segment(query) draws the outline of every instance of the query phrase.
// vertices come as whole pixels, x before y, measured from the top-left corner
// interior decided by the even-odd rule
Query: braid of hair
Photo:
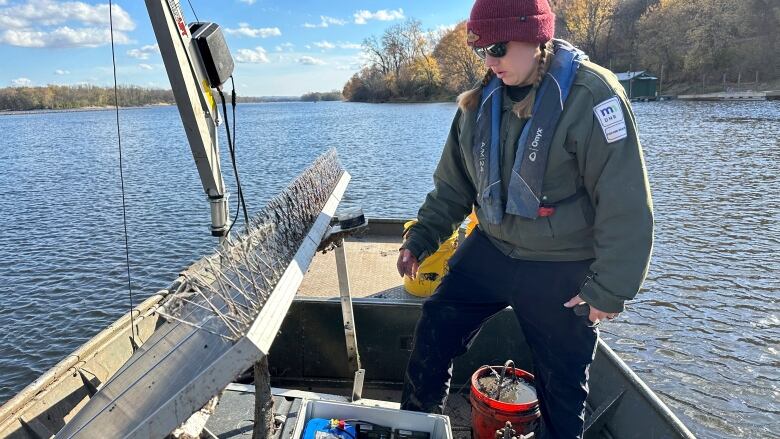
[[[531,116],[537,90],[541,83],[548,69],[553,50],[552,41],[540,44],[540,51],[539,62],[537,68],[536,75],[532,84],[532,88],[524,99],[514,105],[512,110],[520,119],[532,117]]]
[[[537,75],[536,79],[534,83],[534,88],[538,88],[548,68],[548,63],[551,52],[552,51],[548,52],[547,44],[550,43],[545,43],[540,45],[540,55],[539,64],[537,70]]]
[[[481,98],[481,91],[483,87],[487,86],[495,75],[491,69],[488,69],[481,81],[477,83],[474,88],[463,93],[458,96],[457,101],[459,108],[471,110],[475,109],[479,105]]]

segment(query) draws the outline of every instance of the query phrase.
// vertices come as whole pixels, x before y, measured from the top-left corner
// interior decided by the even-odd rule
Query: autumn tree
[[[441,81],[440,69],[437,61],[433,55],[433,51],[437,42],[435,33],[423,31],[420,21],[410,20],[404,24],[389,29],[398,35],[405,54],[405,61],[395,75],[395,85],[398,96],[406,96],[416,99],[426,99],[435,95],[440,87]]]
[[[565,25],[572,42],[586,52],[592,58],[598,61],[603,59],[605,54],[600,50],[603,46],[602,42],[611,38],[612,20],[618,0],[570,0],[565,2],[559,2],[559,9],[565,21]]]
[[[383,72],[379,66],[369,66],[363,68],[361,71],[352,76],[343,89],[342,94],[346,100],[356,102],[383,102],[389,100],[391,96],[391,91],[388,85],[387,76]]]
[[[352,77],[344,87],[343,94],[347,100],[372,101],[384,101],[389,99],[406,100],[428,99],[437,95],[441,87],[441,75],[439,65],[432,53],[438,41],[432,32],[426,32],[418,20],[411,19],[403,23],[391,26],[385,30],[381,37],[372,36],[364,40],[363,45],[364,53],[369,61],[368,66]]]
[[[643,15],[638,24],[641,41],[639,55],[645,64],[659,69],[663,67],[673,79],[692,81],[709,77],[713,83],[725,75],[735,78],[743,72],[761,73],[764,77],[778,77],[778,57],[769,54],[778,53],[778,28],[780,24],[780,5],[767,0],[749,0],[737,2],[726,0],[662,0]]]
[[[399,96],[405,96],[415,99],[427,99],[436,96],[440,90],[441,82],[441,75],[438,63],[432,56],[421,56],[416,58],[411,62],[404,66],[396,82],[397,91]]]
[[[453,30],[444,32],[434,50],[433,55],[439,63],[443,86],[451,93],[459,93],[472,87],[483,77],[485,70],[484,63],[466,43],[466,22],[462,21]]]

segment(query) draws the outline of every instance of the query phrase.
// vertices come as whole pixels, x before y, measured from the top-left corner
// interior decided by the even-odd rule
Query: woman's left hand
[[[591,305],[589,305],[590,311],[589,315],[589,319],[593,324],[598,323],[604,319],[611,320],[617,317],[620,313],[610,313],[602,311],[598,309]],[[573,308],[578,305],[586,303],[578,294],[564,304],[564,307],[569,308]]]

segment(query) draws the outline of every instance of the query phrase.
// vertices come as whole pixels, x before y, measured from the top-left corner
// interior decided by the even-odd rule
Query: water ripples
[[[694,103],[670,101],[635,104],[655,204],[656,237],[651,269],[643,290],[624,315],[603,327],[603,336],[699,437],[779,437],[775,427],[780,408],[780,279],[780,102]],[[112,112],[84,112],[0,117],[0,212],[0,377],[0,401],[4,401],[128,310],[128,300],[115,131]],[[255,212],[321,153],[334,146],[353,178],[343,204],[362,207],[372,217],[412,217],[432,185],[432,175],[456,107],[452,104],[386,105],[327,103],[242,105],[237,128],[239,167],[249,208]],[[121,111],[134,294],[137,302],[169,284],[180,270],[215,246],[208,234],[208,209],[176,109],[166,107]],[[222,158],[226,184],[235,184],[227,157]]]

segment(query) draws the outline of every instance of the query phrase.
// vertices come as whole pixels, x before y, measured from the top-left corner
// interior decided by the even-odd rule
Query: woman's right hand
[[[409,276],[411,279],[415,279],[419,268],[419,263],[417,259],[410,250],[406,249],[401,249],[398,257],[397,264],[397,268],[399,275],[403,277],[405,275]]]

